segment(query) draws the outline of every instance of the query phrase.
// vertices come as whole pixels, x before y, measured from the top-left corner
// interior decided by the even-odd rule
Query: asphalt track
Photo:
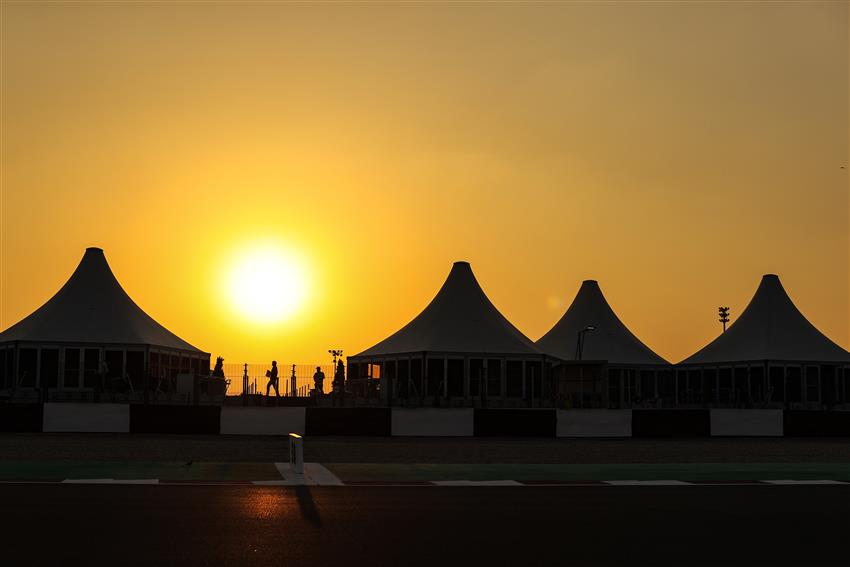
[[[850,486],[538,487],[299,487],[70,485],[50,484],[0,484],[2,555],[4,565],[292,565],[316,566],[339,565],[606,565],[846,565],[848,550],[846,534],[850,525]]]

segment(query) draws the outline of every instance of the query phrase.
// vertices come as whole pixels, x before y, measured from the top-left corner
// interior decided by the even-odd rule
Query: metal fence
[[[319,365],[325,375],[323,386],[323,393],[330,393],[334,370],[333,365],[301,364],[284,363],[278,362],[278,388],[281,396],[290,396],[293,392],[292,382],[291,378],[294,370],[295,380],[294,394],[300,396],[307,396],[314,387],[313,375]],[[225,363],[223,367],[226,379],[230,381],[225,394],[230,395],[239,395],[243,393],[244,376],[247,371],[248,393],[252,394],[256,393],[265,394],[268,381],[265,372],[271,368],[271,363]],[[274,395],[274,388],[269,391]]]

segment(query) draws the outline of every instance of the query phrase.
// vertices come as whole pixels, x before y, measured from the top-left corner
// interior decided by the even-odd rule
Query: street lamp
[[[576,353],[575,358],[577,360],[581,360],[582,358],[583,347],[585,339],[585,334],[592,331],[596,331],[596,326],[588,325],[583,329],[578,332],[577,337]]]

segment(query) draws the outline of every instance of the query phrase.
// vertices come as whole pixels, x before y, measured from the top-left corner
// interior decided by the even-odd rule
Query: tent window
[[[80,384],[80,368],[81,356],[80,349],[70,348],[66,348],[64,352],[64,363],[63,384],[63,388],[78,388]]]
[[[22,348],[19,352],[19,371],[18,382],[21,387],[34,387],[35,383],[37,367],[37,350],[32,348]]]
[[[654,399],[656,395],[654,373],[651,371],[640,371],[640,393],[641,399],[645,401],[647,400]]]
[[[678,398],[677,403],[684,404],[688,402],[688,386],[687,371],[676,371],[676,382],[678,394]]]
[[[482,391],[482,383],[484,379],[484,363],[483,359],[470,359],[469,363],[470,383],[470,397],[477,397],[481,395]]]
[[[6,362],[8,349],[0,349],[0,389],[5,389],[8,387],[7,382],[8,381],[7,376],[7,364]]]
[[[487,397],[501,397],[501,360],[497,359],[489,359],[487,365],[487,389],[485,393]]]
[[[133,390],[141,390],[144,385],[144,352],[138,351],[128,351],[126,357],[127,368],[126,371]]]
[[[421,359],[412,361],[410,366],[411,388],[410,395],[419,397],[424,396],[422,377],[423,372],[422,361]]]
[[[806,368],[806,402],[820,402],[820,383],[819,368],[814,366],[810,366]]]
[[[762,404],[765,400],[765,379],[762,367],[752,367],[750,370],[750,395],[753,402],[757,404]]]
[[[845,403],[850,403],[850,368],[843,368],[843,378],[844,400]]]
[[[768,400],[776,402],[785,402],[785,386],[783,378],[783,369],[780,367],[769,367],[769,385]]]
[[[719,369],[719,403],[729,403],[732,399],[732,372],[730,368]]]
[[[620,385],[621,369],[608,369],[608,408],[618,408],[620,405]]]
[[[522,361],[514,361],[507,361],[506,368],[506,395],[509,397],[522,397],[523,393],[523,365]]]
[[[748,398],[749,392],[747,370],[747,368],[734,368],[733,374],[734,378],[734,400],[736,404],[749,404],[750,400]]]
[[[801,367],[787,367],[786,390],[787,402],[792,403],[798,403],[802,401],[802,390]]]
[[[448,362],[448,374],[447,378],[448,382],[448,395],[451,397],[463,397],[464,393],[464,361],[461,359],[450,359]]]
[[[526,395],[529,399],[533,398],[538,400],[543,397],[542,384],[542,376],[541,363],[539,362],[529,361],[525,363],[526,365]]]
[[[107,385],[111,387],[116,386],[119,388],[126,384],[123,379],[125,371],[124,368],[124,352],[117,350],[107,350],[105,353],[105,359],[107,367],[107,371],[106,375]]]
[[[440,396],[443,394],[444,366],[444,359],[436,359],[428,358],[427,379],[427,387],[426,396]]]
[[[56,388],[58,385],[59,361],[59,349],[41,349],[41,355],[40,376],[39,385],[49,388]]]
[[[658,382],[659,396],[662,398],[664,406],[668,406],[674,404],[675,393],[674,374],[670,371],[664,370],[659,373]]]
[[[838,376],[838,370],[836,367],[828,366],[821,366],[819,370],[821,378],[821,401],[830,406],[837,401],[836,383]]]
[[[410,378],[410,361],[405,359],[397,362],[397,397],[406,397],[410,396],[410,386],[409,382]]]
[[[84,386],[88,388],[94,388],[98,387],[98,374],[100,351],[97,349],[86,349],[84,352]]]

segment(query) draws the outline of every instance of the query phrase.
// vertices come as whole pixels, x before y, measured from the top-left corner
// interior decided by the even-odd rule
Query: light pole
[[[723,331],[725,334],[727,323],[730,321],[729,316],[730,307],[718,307],[719,321],[723,326]]]
[[[588,325],[583,329],[578,332],[577,337],[576,353],[575,358],[577,360],[582,360],[582,355],[584,342],[585,338],[584,335],[589,332],[596,330],[596,326]]]

